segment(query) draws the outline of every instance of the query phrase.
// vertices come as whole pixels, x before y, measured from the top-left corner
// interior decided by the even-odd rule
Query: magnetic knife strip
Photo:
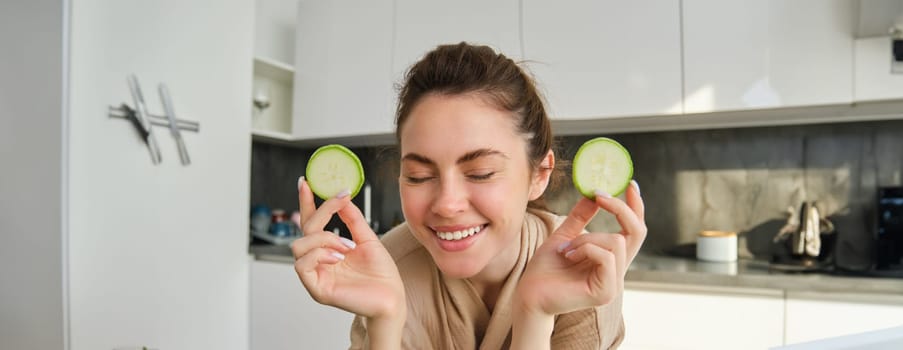
[[[154,115],[148,112],[140,86],[135,75],[129,75],[127,80],[132,98],[134,109],[125,103],[118,106],[109,106],[108,116],[130,120],[136,129],[148,148],[153,164],[159,164],[162,160],[160,149],[152,126],[159,126],[168,127],[172,136],[176,141],[181,162],[184,166],[190,164],[190,159],[181,131],[199,132],[199,122],[189,121],[176,118],[171,98],[166,84],[159,84],[158,90],[164,110],[164,115]]]

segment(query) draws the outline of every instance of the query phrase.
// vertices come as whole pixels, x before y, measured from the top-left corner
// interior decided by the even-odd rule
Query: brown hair
[[[486,98],[487,102],[502,110],[509,111],[515,119],[515,124],[519,132],[528,138],[527,154],[532,172],[537,170],[548,151],[554,147],[550,121],[543,105],[542,99],[533,81],[514,61],[486,46],[477,46],[462,42],[457,44],[439,46],[427,54],[410,68],[406,74],[404,84],[400,89],[396,117],[396,137],[399,143],[401,139],[401,129],[416,104],[424,97],[431,94],[454,95],[474,93]],[[551,169],[549,189],[554,188],[563,174],[561,168],[564,162],[556,161],[555,168]],[[527,204],[529,208],[548,210],[543,195]]]

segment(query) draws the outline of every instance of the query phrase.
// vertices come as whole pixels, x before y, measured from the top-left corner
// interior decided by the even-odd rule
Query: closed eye
[[[409,183],[415,184],[419,184],[424,183],[434,178],[432,177],[417,177],[405,176],[406,181]]]
[[[487,180],[491,178],[495,173],[496,172],[488,172],[490,173],[480,174],[476,174],[468,175],[469,178],[473,180]]]

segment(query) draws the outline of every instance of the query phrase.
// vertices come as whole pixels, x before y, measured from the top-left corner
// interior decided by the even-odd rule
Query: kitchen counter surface
[[[903,304],[903,278],[849,277],[817,273],[787,273],[770,271],[768,263],[764,261],[742,259],[733,263],[715,263],[699,261],[695,259],[647,254],[640,253],[631,265],[625,278],[628,287],[651,288],[670,287],[703,291],[757,290],[763,293],[783,293],[804,295],[817,294],[845,294],[869,298],[892,299],[891,302]],[[260,260],[294,263],[288,246],[251,245],[249,252]]]
[[[628,285],[642,285],[650,283],[681,285],[689,287],[736,288],[772,290],[782,291],[786,293],[809,294],[817,293],[862,295],[899,297],[898,303],[903,304],[903,278],[875,277],[859,277],[839,276],[821,273],[792,273],[771,271],[767,261],[742,259],[732,263],[720,263],[706,262],[688,258],[641,254],[631,264],[625,279]]]

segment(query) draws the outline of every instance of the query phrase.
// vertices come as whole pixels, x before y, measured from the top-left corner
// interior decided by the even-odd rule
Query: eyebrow
[[[479,158],[493,155],[497,155],[508,159],[509,157],[500,151],[486,148],[482,148],[466,153],[457,159],[456,164],[459,164],[475,160]],[[425,156],[415,153],[407,153],[402,157],[402,161],[412,161],[428,165],[435,165],[435,162]]]

